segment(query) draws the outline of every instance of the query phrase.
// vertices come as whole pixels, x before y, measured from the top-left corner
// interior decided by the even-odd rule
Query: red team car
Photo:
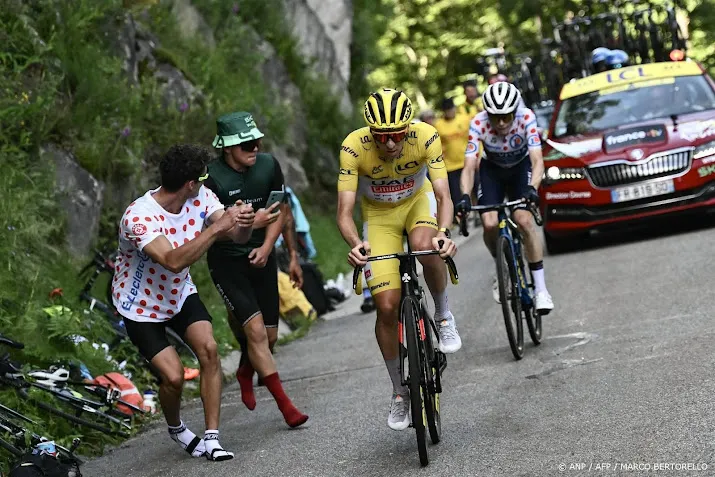
[[[644,64],[613,70],[570,82],[563,86],[552,118],[544,148],[545,177],[539,190],[547,250],[556,252],[593,230],[621,226],[626,222],[715,204],[715,83],[698,63],[687,61]]]

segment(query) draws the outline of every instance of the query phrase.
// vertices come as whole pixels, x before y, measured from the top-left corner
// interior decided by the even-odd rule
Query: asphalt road
[[[266,388],[257,388],[258,408],[251,413],[242,404],[235,384],[225,390],[222,411],[221,441],[225,448],[236,452],[235,460],[219,463],[190,458],[171,441],[162,422],[82,469],[87,476],[281,476],[534,476],[610,474],[615,475],[715,475],[714,402],[713,262],[715,229],[710,219],[701,225],[690,228],[672,220],[643,233],[627,232],[606,240],[597,240],[578,252],[546,258],[546,279],[557,309],[544,321],[544,339],[539,347],[527,344],[524,359],[516,363],[509,350],[500,309],[491,297],[490,284],[494,266],[481,241],[481,231],[476,231],[460,248],[456,261],[461,277],[459,286],[450,288],[450,305],[457,319],[464,348],[449,357],[441,396],[443,439],[437,446],[429,445],[430,465],[421,469],[413,430],[391,431],[386,424],[391,385],[373,335],[374,316],[357,314],[317,324],[305,338],[280,349],[276,357],[289,395],[311,418],[302,429],[289,430]],[[184,418],[196,432],[204,432],[200,401],[185,405]]]

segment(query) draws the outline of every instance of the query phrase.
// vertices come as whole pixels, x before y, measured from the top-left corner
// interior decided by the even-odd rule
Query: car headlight
[[[696,147],[693,152],[693,159],[700,159],[708,156],[715,155],[715,141],[712,141]]]
[[[583,168],[579,168],[569,167],[561,168],[554,166],[550,166],[546,171],[545,175],[545,179],[549,182],[554,182],[568,180],[577,180],[585,178],[585,172]]]

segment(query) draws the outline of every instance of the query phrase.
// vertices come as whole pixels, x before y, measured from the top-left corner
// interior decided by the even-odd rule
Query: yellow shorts
[[[437,230],[437,204],[433,191],[417,191],[413,197],[398,205],[381,206],[372,204],[363,199],[361,204],[362,208],[363,228],[363,239],[370,243],[372,256],[401,252],[405,250],[403,243],[403,231],[411,232],[415,227],[427,227]],[[395,259],[369,262],[364,269],[365,278],[372,295],[391,289],[400,289],[399,261]]]

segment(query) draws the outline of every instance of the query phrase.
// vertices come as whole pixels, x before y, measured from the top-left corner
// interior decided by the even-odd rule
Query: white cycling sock
[[[439,319],[449,319],[451,314],[449,310],[448,304],[448,300],[447,291],[445,290],[441,293],[434,293],[433,297],[435,305],[435,321],[442,321]]]
[[[534,279],[535,293],[545,292],[547,291],[545,283],[544,270],[543,268],[536,270],[532,270],[532,274]]]
[[[168,426],[168,430],[171,438],[180,445],[180,446],[194,457],[201,457],[206,450],[204,440],[197,437],[192,431],[188,429],[182,420],[180,426]]]
[[[401,376],[400,369],[399,358],[389,360],[385,360],[386,366],[392,382],[393,384],[393,391],[401,396],[406,397],[407,393],[407,388],[401,384]]]
[[[204,440],[207,452],[210,454],[212,450],[217,448],[221,448],[219,443],[218,436],[219,430],[206,430],[205,433]]]
[[[206,455],[209,460],[220,461],[232,459],[234,454],[223,449],[219,442],[219,430],[205,430],[204,440],[206,448]]]

